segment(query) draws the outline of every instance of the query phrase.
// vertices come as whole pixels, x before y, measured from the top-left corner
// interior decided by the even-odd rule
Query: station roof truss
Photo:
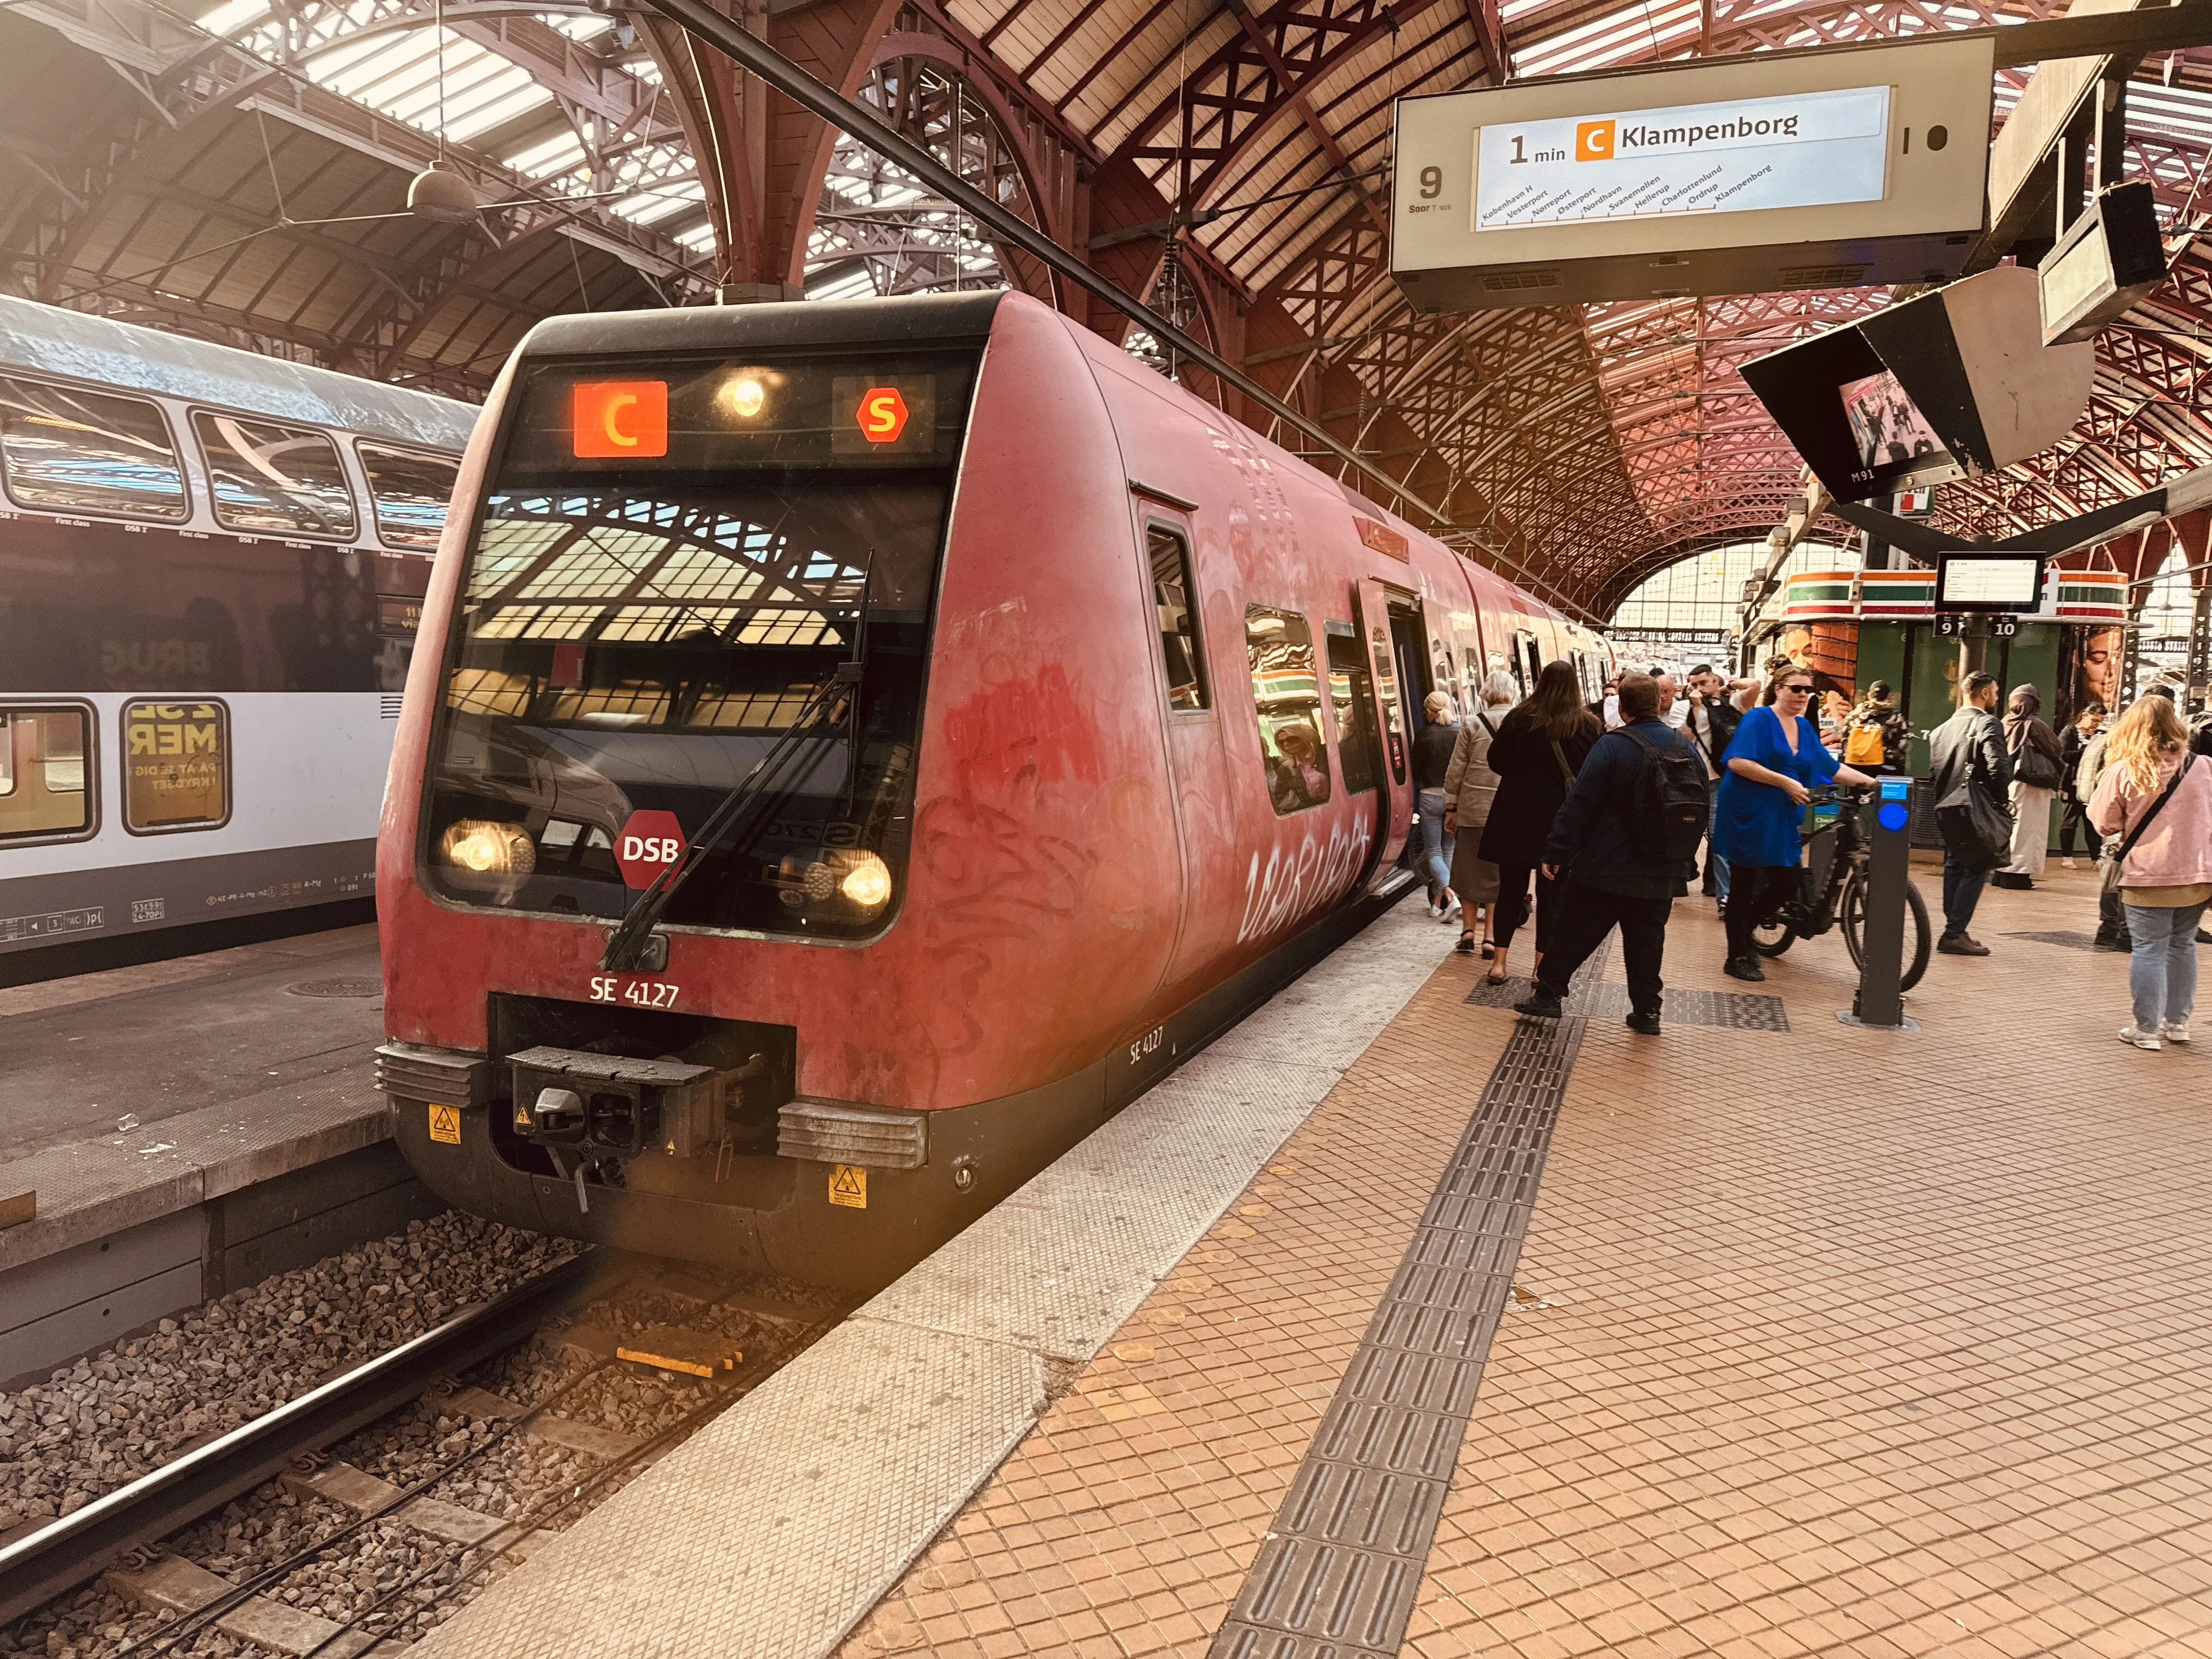
[[[2057,15],[2046,0],[734,0],[732,14],[806,70],[851,97],[1440,508],[1447,539],[1575,612],[1602,618],[1642,577],[1698,550],[1763,537],[1801,493],[1801,465],[1737,374],[1745,360],[1892,302],[1882,289],[1419,316],[1387,270],[1387,174],[1392,106],[1401,96],[1705,55],[1899,38]],[[1012,285],[1061,306],[1334,473],[1340,462],[1016,250],[1000,246],[953,204],[645,12],[596,13],[513,0],[17,0],[1,10],[1,249],[11,291],[465,396],[478,395],[530,323],[555,311]],[[2198,239],[2212,221],[2212,52],[2153,57],[2131,78],[2124,174],[2154,182],[2173,266],[2169,280],[2100,338],[2094,396],[2069,440],[2034,461],[1940,491],[1939,522],[1997,536],[2106,504],[2212,459],[2212,264]],[[492,209],[461,225],[405,214],[408,177],[441,157]],[[1996,86],[2001,120],[2030,73],[2005,70]]]

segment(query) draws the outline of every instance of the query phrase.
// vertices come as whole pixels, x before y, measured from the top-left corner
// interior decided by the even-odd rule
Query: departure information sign
[[[1483,126],[1476,131],[1474,230],[1879,201],[1883,197],[1891,88],[1884,85]]]
[[[1936,607],[1937,611],[2033,612],[2039,607],[2045,561],[2039,553],[1946,553],[1939,556]]]

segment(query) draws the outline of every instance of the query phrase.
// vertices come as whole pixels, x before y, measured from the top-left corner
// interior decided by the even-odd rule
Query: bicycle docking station
[[[1910,883],[1910,776],[1880,777],[1874,828],[1869,841],[1861,976],[1851,1009],[1838,1011],[1837,1018],[1846,1024],[1911,1032],[1922,1029],[1903,1012],[1901,986],[1907,891]]]

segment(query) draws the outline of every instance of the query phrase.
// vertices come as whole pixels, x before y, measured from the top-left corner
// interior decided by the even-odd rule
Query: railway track
[[[392,1656],[476,1589],[638,1473],[829,1329],[843,1304],[805,1303],[610,1250],[589,1250],[332,1377],[213,1440],[0,1547],[0,1652]],[[504,1471],[506,1512],[488,1515],[475,1495],[500,1483],[472,1477]],[[617,1395],[642,1432],[605,1426]],[[396,1442],[436,1435],[436,1455],[420,1459]],[[285,1515],[306,1515],[311,1536],[293,1547]],[[570,1322],[580,1307],[608,1322]]]

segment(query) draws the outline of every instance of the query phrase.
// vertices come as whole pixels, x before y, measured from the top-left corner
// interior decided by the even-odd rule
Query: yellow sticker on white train
[[[829,1180],[828,1198],[833,1205],[860,1208],[867,1207],[866,1171],[865,1167],[839,1164],[833,1166]]]
[[[428,1105],[428,1134],[433,1142],[455,1146],[461,1145],[460,1120],[458,1107],[432,1103]]]

